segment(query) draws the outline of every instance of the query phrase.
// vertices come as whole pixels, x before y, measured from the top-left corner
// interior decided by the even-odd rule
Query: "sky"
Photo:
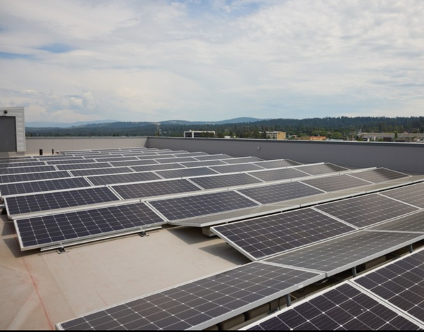
[[[424,116],[424,1],[420,0],[206,0],[167,1],[163,0],[0,0],[0,106],[24,106],[26,121],[74,122],[95,120],[146,121],[181,120],[214,121],[239,117],[272,118],[298,118],[352,116]]]

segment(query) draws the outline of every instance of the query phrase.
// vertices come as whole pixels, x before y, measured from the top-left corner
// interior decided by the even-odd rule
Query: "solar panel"
[[[190,192],[195,191],[199,191],[199,188],[183,178],[178,180],[149,182],[137,184],[120,185],[116,185],[112,187],[122,198],[126,199],[137,198],[141,198],[165,195],[169,194]]]
[[[140,229],[140,227],[163,224],[163,220],[143,203],[136,203],[75,212],[23,219],[15,221],[15,224],[22,251],[40,247],[44,247],[59,243],[86,239],[123,231],[135,228]]]
[[[250,188],[246,189],[241,189],[237,191],[263,204],[265,204],[289,200],[324,193],[319,190],[299,182],[290,182],[288,183],[284,183],[272,185],[267,185]]]
[[[135,166],[131,168],[135,171],[141,172],[142,171],[150,171],[161,170],[174,169],[183,168],[183,166],[177,163],[168,163],[170,164],[156,165],[136,166]]]
[[[262,168],[253,164],[236,164],[234,165],[213,166],[210,168],[220,173],[224,173],[241,172],[257,170],[261,170]]]
[[[86,164],[73,164],[59,165],[55,166],[60,170],[69,170],[88,169],[109,168],[111,167],[111,165],[107,163],[88,163]]]
[[[324,212],[332,215],[359,228],[370,226],[370,225],[403,215],[418,210],[415,208],[408,205],[382,196],[377,194],[372,194],[370,195],[362,196],[334,202],[317,206],[316,208]]]
[[[227,211],[231,211],[245,208],[257,206],[257,204],[235,192],[231,191],[227,191],[225,192],[221,192],[190,196],[178,198],[150,201],[150,204],[153,206],[170,221],[175,220],[190,218],[203,215],[214,214]]]
[[[277,168],[291,166],[295,165],[299,165],[302,164],[291,160],[285,159],[282,160],[274,160],[266,161],[255,163],[254,164],[268,169],[271,168]]]
[[[72,175],[77,176],[83,176],[98,175],[113,174],[126,173],[133,172],[130,168],[126,167],[112,167],[114,168],[95,169],[75,170],[71,171]]]
[[[202,161],[209,160],[218,160],[223,159],[232,158],[231,156],[224,154],[214,154],[216,155],[199,156],[196,157],[196,160]]]
[[[52,171],[56,171],[56,170],[54,166],[36,166],[32,167],[18,167],[6,168],[0,169],[0,174],[13,174],[28,173],[39,172]]]
[[[141,173],[137,173],[117,174],[101,176],[96,176],[88,177],[91,183],[95,185],[105,185],[114,184],[127,183],[147,181],[156,180],[160,179],[160,177],[151,172],[145,172]]]
[[[203,152],[188,152],[184,153],[174,152],[172,153],[178,157],[196,156],[204,156],[209,155]]]
[[[194,176],[211,175],[216,174],[216,172],[208,168],[204,167],[197,167],[199,168],[195,168],[179,169],[175,170],[157,171],[156,173],[162,177],[168,179],[173,178],[190,177]]]
[[[408,175],[391,170],[383,168],[378,168],[376,169],[370,170],[354,173],[353,176],[362,179],[372,182],[377,183],[400,178],[407,177],[408,177]]]
[[[66,171],[55,171],[51,172],[37,173],[6,175],[0,175],[0,184],[10,183],[15,182],[21,182],[37,180],[46,179],[62,178],[71,177],[71,175]]]
[[[95,160],[93,159],[81,159],[77,160],[61,160],[47,161],[45,162],[49,165],[54,165],[71,164],[82,164],[91,163],[95,163]]]
[[[424,183],[417,183],[419,184],[410,185],[392,190],[381,192],[382,195],[398,200],[402,201],[409,204],[422,208],[424,208]]]
[[[150,159],[146,159],[146,160],[125,161],[117,162],[110,162],[110,164],[116,167],[119,166],[133,166],[146,165],[153,164],[157,164],[159,163],[154,160]]]
[[[274,299],[283,296],[304,285],[308,285],[321,279],[321,275],[292,269],[284,268],[258,263],[245,265],[182,285],[165,290],[101,310],[57,325],[57,329],[70,330],[131,330],[152,331],[163,330],[168,331],[175,330],[180,331],[189,329],[194,330],[201,330],[235,316]]]
[[[328,173],[337,172],[348,170],[347,168],[342,167],[329,163],[324,163],[326,164],[314,165],[308,165],[296,167],[296,169],[303,171],[312,175],[316,175]]]
[[[310,244],[353,231],[354,229],[312,209],[311,208],[299,210],[256,218],[234,223],[213,227],[210,229],[217,235],[225,240],[232,246],[252,260],[260,259],[272,255]]]
[[[305,177],[310,176],[307,174],[292,168],[286,168],[286,169],[264,170],[263,171],[251,172],[249,174],[258,178],[259,178],[264,181],[272,181],[288,179],[296,178],[301,177]]]
[[[244,163],[257,162],[261,161],[263,160],[257,157],[251,156],[247,156],[249,157],[232,158],[228,160],[229,161],[231,161],[231,164],[235,164],[239,163],[240,164]],[[225,162],[227,162],[228,161],[226,159]]]
[[[124,161],[131,161],[138,160],[137,157],[132,156],[128,156],[126,157],[106,157],[96,158],[95,161],[98,162],[107,162]]]
[[[119,200],[113,192],[108,187],[99,187],[95,188],[73,190],[35,194],[31,194],[5,197],[5,201],[8,213],[9,216],[46,211],[58,209],[104,203]]]
[[[84,178],[81,177],[77,178],[69,178],[50,180],[45,180],[29,182],[15,183],[6,184],[0,185],[0,192],[2,196],[27,193],[42,192],[56,190],[75,188],[84,187],[89,187],[90,185]]]
[[[424,233],[424,211],[419,211],[412,214],[395,220],[390,222],[388,222],[371,227],[365,230],[381,230],[394,231],[413,232]]]
[[[43,162],[35,161],[35,160],[31,162],[22,162],[4,163],[0,162],[0,169],[10,168],[14,167],[18,167],[35,166],[43,166],[47,165]]]
[[[368,185],[370,185],[370,183],[360,179],[354,178],[348,175],[337,175],[333,176],[330,176],[319,178],[312,179],[308,180],[303,180],[302,182],[323,190],[327,192],[336,191]]]
[[[345,282],[335,288],[308,299],[262,320],[258,323],[250,326],[248,330],[257,331],[369,331],[415,331],[420,330],[419,326],[412,322],[402,315],[385,306],[353,286]]]
[[[226,165],[226,163],[222,161],[218,160],[215,160],[211,161],[203,161],[191,162],[187,162],[179,163],[182,165],[186,167],[190,167],[207,166],[222,165]]]
[[[54,156],[37,156],[36,160],[47,161],[66,160],[70,161],[77,160],[83,160],[85,159],[81,156],[75,156],[77,157],[62,155],[56,155]]]
[[[420,251],[409,256],[396,261],[356,279],[355,283],[376,295],[390,304],[404,311],[424,323],[424,252]]]
[[[196,161],[195,160],[195,159],[191,157],[180,157],[182,158],[176,157],[172,157],[174,158],[165,158],[159,159],[155,158],[156,161],[157,159],[157,162],[162,164],[165,163],[182,162]]]
[[[190,180],[205,189],[229,187],[259,183],[262,181],[243,173],[239,173],[241,174],[224,175],[210,176],[194,178]]]
[[[327,276],[331,276],[382,256],[401,248],[416,242],[424,238],[423,234],[392,232],[382,232],[360,231],[351,234],[342,236],[325,242],[314,245],[285,254],[283,254],[267,260],[269,262],[285,265],[326,272]]]
[[[142,160],[143,159],[156,159],[161,160],[159,159],[175,158],[175,156],[171,154],[167,154],[159,155],[155,153],[156,154],[151,154],[147,155],[147,154],[142,156],[138,156],[138,158]]]

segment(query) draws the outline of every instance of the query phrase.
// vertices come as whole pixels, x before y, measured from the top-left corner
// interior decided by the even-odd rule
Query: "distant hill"
[[[213,124],[224,124],[245,123],[256,122],[262,120],[264,119],[262,119],[249,117],[237,117],[239,118],[227,119],[229,120],[213,121],[194,121],[178,120],[174,120],[162,121],[159,123],[166,125],[188,125],[192,124],[192,125]]]
[[[76,122],[69,123],[49,122],[27,122],[25,123],[26,127],[37,128],[71,128],[69,127],[88,125],[92,124],[107,123],[117,122],[117,120],[92,120],[94,121]]]

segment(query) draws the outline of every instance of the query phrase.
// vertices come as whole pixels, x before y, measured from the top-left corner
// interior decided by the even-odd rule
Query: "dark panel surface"
[[[207,160],[214,160],[229,159],[234,157],[224,154],[214,154],[216,155],[199,156],[196,157],[196,160],[202,161]]]
[[[181,165],[177,163],[168,163],[170,164],[166,164],[160,165],[161,164],[155,165],[151,165],[137,166],[131,167],[133,170],[138,172],[147,171],[163,170],[172,169],[181,169],[185,168]]]
[[[137,203],[135,204],[123,205],[83,211],[17,220],[16,223],[18,234],[21,240],[23,248],[41,245],[45,246],[49,244],[65,241],[75,240],[79,238],[93,236],[100,236],[101,234],[148,225],[156,224],[164,221],[159,217],[143,203]]]
[[[56,171],[55,167],[53,166],[36,166],[32,167],[18,167],[6,168],[0,169],[0,175],[2,174],[6,175],[7,174],[13,174],[30,173],[39,172]]]
[[[210,168],[220,173],[225,173],[240,172],[258,170],[262,170],[262,168],[253,164],[235,164],[233,165],[211,166],[213,167]]]
[[[3,183],[20,182],[37,180],[46,179],[62,178],[71,177],[69,173],[65,171],[54,171],[53,172],[49,172],[31,173],[27,174],[5,175],[0,175],[0,184]]]
[[[95,158],[95,161],[98,162],[107,162],[124,161],[133,161],[138,160],[137,157],[129,156],[126,157],[122,156],[120,157],[103,157]]]
[[[180,179],[178,180],[160,181],[136,184],[120,185],[111,186],[117,193],[125,199],[140,198],[158,196],[177,193],[182,193],[196,191],[201,190],[196,186],[184,179]]]
[[[75,176],[85,176],[94,175],[111,174],[126,173],[133,172],[130,168],[126,167],[114,167],[114,168],[94,169],[76,170],[72,170],[71,173]]]
[[[379,269],[355,280],[356,283],[372,292],[393,305],[399,308],[423,322],[424,322],[424,252],[420,251],[393,263]]]
[[[163,200],[151,201],[150,202],[157,210],[170,220],[176,220],[217,213],[250,207],[257,206],[257,204],[235,192],[229,191],[223,192],[214,193]]]
[[[156,180],[160,179],[160,177],[151,172],[143,172],[141,173],[136,173],[118,174],[99,176],[92,176],[87,178],[95,185],[106,185],[113,184],[128,183],[146,181]]]
[[[194,182],[199,185],[203,188],[208,189],[227,187],[259,183],[262,181],[243,173],[238,174],[228,175],[221,175],[209,177],[201,177],[190,179]]]
[[[207,166],[222,165],[226,165],[226,163],[222,161],[218,160],[215,160],[211,161],[203,161],[191,162],[187,162],[179,163],[182,165],[186,167],[192,167]]]
[[[407,177],[407,175],[391,170],[383,168],[377,168],[377,169],[360,172],[354,174],[355,177],[376,183],[382,182],[386,181],[400,178]]]
[[[377,230],[401,231],[410,232],[417,232],[424,233],[424,211],[420,211],[418,212],[395,220],[390,222],[388,222],[371,227],[368,229]]]
[[[367,195],[334,202],[317,206],[317,209],[332,215],[360,228],[369,226],[378,222],[382,222],[388,219],[394,218],[418,210],[410,206],[402,203],[382,196],[377,194],[370,194],[372,195]]]
[[[284,169],[266,170],[254,172],[249,173],[249,174],[261,179],[264,181],[274,181],[288,179],[301,177],[305,177],[309,176],[309,175],[303,172],[297,170],[293,168],[286,168]]]
[[[38,181],[30,182],[16,183],[0,185],[0,192],[2,196],[9,195],[29,193],[50,191],[57,190],[74,188],[85,187],[89,187],[91,186],[84,178],[81,177],[77,178],[69,178],[53,180]]]
[[[106,168],[110,168],[111,166],[110,164],[106,163],[89,163],[85,164],[71,164],[61,165],[57,165],[57,168],[60,170],[68,170],[87,169],[93,169]]]
[[[336,288],[313,298],[308,301],[293,307],[264,321],[257,325],[250,328],[251,331],[334,331],[338,330],[343,331],[414,331],[419,330],[418,326],[398,314],[384,305],[378,302],[354,287],[345,283]]]
[[[303,209],[299,210],[267,216],[230,224],[214,227],[213,230],[216,231],[219,237],[224,238],[232,242],[238,250],[240,249],[255,259],[259,259],[282,252],[340,235],[355,230],[352,228],[312,209]]]
[[[269,259],[267,261],[280,264],[299,267],[327,272],[333,275],[339,271],[349,269],[370,260],[388,253],[394,251],[394,248],[400,248],[400,244],[408,245],[413,243],[424,237],[424,235],[406,233],[378,232],[360,231],[355,233],[343,236],[318,244]],[[338,271],[332,272],[334,269]]]
[[[287,167],[288,166],[298,165],[302,164],[291,160],[282,159],[284,160],[274,160],[266,161],[255,163],[254,164],[268,169],[273,168]]]
[[[35,161],[25,162],[6,162],[0,161],[0,170],[3,169],[18,167],[27,167],[40,166],[44,166],[47,164],[41,161],[33,160]]]
[[[95,160],[93,159],[80,159],[76,160],[52,160],[46,161],[47,164],[51,165],[55,165],[72,164],[80,164],[91,163],[95,163]]]
[[[348,170],[347,168],[341,167],[333,164],[327,163],[319,165],[308,165],[296,167],[299,170],[303,171],[312,175],[316,175],[328,173],[338,172],[346,170]]]
[[[157,174],[166,179],[175,178],[190,177],[195,176],[210,175],[217,174],[216,172],[208,168],[204,167],[199,167],[197,168],[191,168],[175,170],[161,171],[157,171]]]
[[[262,304],[274,296],[283,295],[285,291],[300,284],[309,284],[314,279],[320,278],[316,274],[262,264],[254,263],[246,265],[186,284],[102,310],[61,324],[62,328],[66,330],[132,330],[155,331],[160,329],[165,330],[174,330],[199,329],[206,328],[204,323],[208,321],[209,326],[218,323],[230,313],[236,315],[242,313],[243,309],[255,307],[252,303]]]
[[[72,207],[115,201],[120,200],[108,188],[104,187],[96,188],[47,193],[33,194],[5,198],[7,205],[9,215],[13,215],[36,212],[46,211],[54,209],[58,209]]]
[[[361,186],[370,185],[370,183],[363,180],[351,177],[347,175],[337,175],[335,176],[331,176],[314,179],[306,180],[302,181],[302,182],[313,186],[328,192],[342,190],[350,188],[360,187]]]
[[[284,183],[272,185],[268,185],[246,189],[237,190],[241,193],[263,204],[272,203],[282,201],[290,200],[303,197],[319,194],[324,192],[306,185],[299,182],[291,182],[287,183]]]
[[[399,200],[416,206],[424,209],[424,183],[417,183],[419,184],[410,185],[402,187],[392,190],[380,192],[385,196]]]
[[[160,158],[162,159],[154,158],[158,161],[157,162],[162,164],[167,163],[172,163],[185,162],[196,161],[194,158],[190,157],[174,157],[172,158]]]
[[[147,165],[154,164],[152,165],[158,164],[155,160],[151,159],[146,159],[144,160],[125,161],[117,162],[111,162],[110,164],[114,166],[114,167],[125,166],[134,166]]]

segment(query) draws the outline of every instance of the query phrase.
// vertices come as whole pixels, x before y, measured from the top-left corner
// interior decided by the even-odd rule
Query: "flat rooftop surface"
[[[148,236],[141,237],[137,234],[120,237],[67,248],[65,253],[60,254],[56,251],[41,252],[37,250],[22,252],[20,250],[13,223],[7,220],[6,215],[2,215],[0,223],[1,232],[0,249],[0,330],[52,330],[55,324],[95,310],[211,274],[250,262],[247,258],[218,238],[207,238],[200,228],[176,227],[168,227],[147,232]]]

